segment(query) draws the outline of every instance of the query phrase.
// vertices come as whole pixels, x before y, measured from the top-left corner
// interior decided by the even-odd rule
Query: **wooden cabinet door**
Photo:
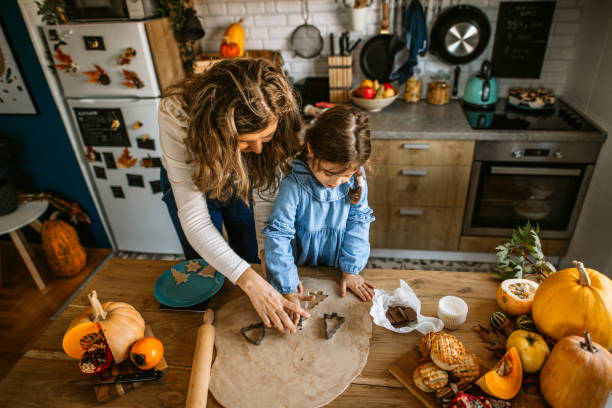
[[[475,143],[474,141],[459,141],[411,140],[373,140],[371,159],[372,163],[389,164],[428,165],[466,165],[471,166],[472,162]]]

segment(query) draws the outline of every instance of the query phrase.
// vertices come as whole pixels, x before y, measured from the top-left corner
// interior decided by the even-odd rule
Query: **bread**
[[[462,362],[466,355],[466,351],[464,345],[454,336],[445,333],[441,333],[433,339],[431,343],[430,356],[433,362],[439,367],[445,370],[450,371],[459,366]]]
[[[418,366],[415,370],[413,377],[414,384],[420,389],[425,392],[433,392],[445,386],[448,382],[448,374],[431,362],[427,362]]]
[[[474,381],[479,378],[480,374],[480,369],[474,354],[467,352],[462,362],[456,367],[451,371],[452,376],[458,380],[461,380],[469,383]]]
[[[433,339],[434,338],[440,334],[440,332],[432,332],[428,333],[420,339],[419,346],[419,350],[422,355],[426,357],[429,357],[431,345],[431,343]]]

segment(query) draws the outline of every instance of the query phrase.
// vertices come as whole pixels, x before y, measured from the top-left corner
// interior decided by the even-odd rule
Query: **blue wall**
[[[82,244],[86,246],[103,247],[111,247],[82,175],[62,121],[36,55],[16,0],[1,0],[0,5],[0,14],[5,27],[8,41],[11,45],[16,59],[39,112],[39,115],[0,115],[0,138],[9,140],[18,150],[18,168],[16,179],[17,188],[27,192],[55,192],[68,199],[79,203],[93,221],[91,225],[81,225],[77,228]]]

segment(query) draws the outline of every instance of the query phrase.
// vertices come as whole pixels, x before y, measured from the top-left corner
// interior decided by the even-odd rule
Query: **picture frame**
[[[8,40],[6,27],[3,21],[0,21],[0,115],[37,115],[39,112],[32,98],[30,91],[22,74],[22,70],[14,56],[13,49]]]

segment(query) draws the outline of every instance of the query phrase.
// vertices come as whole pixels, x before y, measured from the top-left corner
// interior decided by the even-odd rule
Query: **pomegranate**
[[[100,374],[110,367],[113,361],[112,355],[111,351],[106,342],[102,337],[101,340],[93,343],[83,355],[79,363],[79,369],[83,374],[90,375],[96,375]]]

